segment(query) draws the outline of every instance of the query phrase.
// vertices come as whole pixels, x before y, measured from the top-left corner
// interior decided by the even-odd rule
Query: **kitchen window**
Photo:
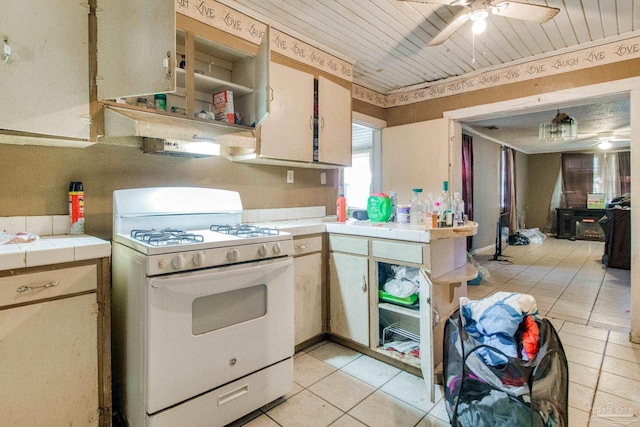
[[[349,212],[355,209],[366,209],[368,196],[373,192],[380,191],[380,142],[381,134],[380,129],[355,121],[352,125],[352,166],[345,168],[343,172],[344,192],[347,203],[347,208]]]

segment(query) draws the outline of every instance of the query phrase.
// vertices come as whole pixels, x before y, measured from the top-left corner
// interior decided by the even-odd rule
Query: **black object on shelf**
[[[569,208],[568,208],[557,209],[557,230],[556,237],[560,239],[583,240],[605,241],[605,235],[598,221],[605,215],[606,209]]]

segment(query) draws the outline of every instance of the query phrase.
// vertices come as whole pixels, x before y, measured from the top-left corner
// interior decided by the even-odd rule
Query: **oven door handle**
[[[197,296],[211,294],[211,288],[210,281],[215,280],[221,283],[228,283],[228,289],[224,286],[216,288],[216,293],[223,292],[238,288],[234,284],[237,280],[224,280],[233,278],[236,279],[243,277],[250,279],[264,277],[280,269],[292,267],[293,263],[291,256],[275,260],[258,262],[247,264],[229,266],[189,273],[181,273],[164,277],[152,278],[150,284],[153,289],[160,290],[168,290],[185,295],[190,295]]]

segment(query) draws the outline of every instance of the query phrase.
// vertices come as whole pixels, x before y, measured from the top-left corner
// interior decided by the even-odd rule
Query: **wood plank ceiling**
[[[219,2],[273,26],[305,41],[354,61],[354,83],[383,94],[417,85],[436,81],[550,52],[592,44],[599,41],[614,40],[622,35],[640,30],[640,0],[519,0],[522,2],[555,7],[562,11],[549,22],[542,24],[490,15],[486,32],[473,39],[469,21],[440,46],[428,47],[428,43],[439,33],[461,8],[437,4],[391,0],[219,0]]]

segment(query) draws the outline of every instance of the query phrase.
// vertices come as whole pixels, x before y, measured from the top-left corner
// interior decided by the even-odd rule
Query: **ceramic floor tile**
[[[601,354],[593,352],[580,348],[573,347],[569,346],[563,346],[564,348],[566,357],[568,362],[576,363],[590,367],[596,369],[600,369],[603,357]]]
[[[342,368],[342,371],[359,379],[377,388],[381,386],[399,373],[399,369],[386,364],[370,357],[363,355]]]
[[[333,427],[367,427],[367,426],[354,418],[347,414],[345,414],[339,418],[329,426]]]
[[[609,342],[605,351],[605,355],[632,362],[636,363],[640,363],[640,345],[635,345],[629,346],[617,344]]]
[[[578,324],[586,325],[589,321],[585,318],[579,318],[566,315],[554,311],[550,311],[546,313],[546,317],[551,318],[562,320]]]
[[[593,312],[588,320],[592,320],[596,322],[606,323],[615,325],[619,326],[628,327],[630,326],[630,319],[626,318],[609,315],[602,314]]]
[[[629,378],[636,381],[640,381],[640,364],[631,362],[613,357],[605,356],[602,362],[602,371],[607,372]]]
[[[589,422],[589,416],[590,416],[588,412],[581,411],[573,407],[569,407],[568,412],[568,427],[586,427]]]
[[[570,381],[569,384],[569,406],[574,407],[574,408],[588,413],[595,393],[595,389]]]
[[[305,354],[294,359],[294,381],[304,387],[307,387],[320,380],[335,371],[335,368],[307,354]]]
[[[589,426],[594,426],[601,427],[622,426],[626,425],[631,426],[635,426],[640,423],[640,419],[637,414],[640,414],[640,403],[635,402],[625,399],[600,391],[596,392],[592,408]]]
[[[630,331],[630,327],[621,326],[590,320],[587,324],[587,325],[595,328],[599,328],[611,331],[615,331],[628,334]]]
[[[379,389],[417,408],[426,412],[430,411],[435,404],[427,399],[427,387],[425,381],[421,378],[406,372],[401,372]],[[441,386],[436,386],[433,399],[435,403],[442,398]]]
[[[308,390],[312,392],[345,412],[349,411],[353,407],[375,391],[375,388],[349,375],[339,371],[338,370],[309,387]]]
[[[339,369],[357,358],[361,356],[361,354],[353,350],[333,342],[329,342],[306,353],[310,355],[338,369]]]
[[[449,422],[449,417],[446,408],[445,403],[445,399],[440,399],[432,409],[433,410],[429,411],[429,415],[433,416],[443,421]]]
[[[629,333],[622,333],[613,331],[609,333],[609,342],[624,346],[631,347],[637,346],[637,348],[640,348],[640,344],[634,344],[630,342],[630,338]]]
[[[237,427],[245,425],[251,421],[263,415],[262,411],[258,409],[226,425],[225,427]],[[114,425],[114,427],[118,427],[119,426]]]
[[[279,427],[279,424],[275,422],[275,421],[264,414],[263,414],[258,417],[249,422],[250,423],[243,424],[243,426],[248,427]]]
[[[303,351],[307,353],[308,353],[314,350],[331,342],[332,341],[323,340],[304,349]]]
[[[355,407],[348,414],[370,427],[409,426],[414,426],[424,417],[426,413],[400,400],[381,391],[377,391]]]
[[[342,411],[307,390],[303,390],[285,402],[268,411],[267,415],[283,427],[326,427],[343,415]]]
[[[589,351],[596,352],[602,354],[604,353],[605,346],[606,342],[604,341],[564,332],[561,330],[558,334],[563,345],[564,346],[572,346],[572,347],[589,349]]]
[[[589,367],[572,362],[568,362],[569,374],[569,380],[576,383],[590,388],[595,389],[598,381],[599,371],[598,369]]]
[[[566,309],[573,310],[577,310],[587,312],[591,311],[595,303],[591,302],[576,301],[572,299],[566,299],[563,294],[554,304],[553,307],[554,310],[563,311]]]
[[[640,381],[637,381],[626,376],[620,376],[606,371],[600,373],[600,377],[598,383],[598,390],[635,402],[640,403]]]
[[[577,323],[586,324],[586,322],[589,318],[590,314],[590,309],[580,309],[572,308],[560,305],[559,307],[556,302],[550,311],[550,315],[564,316],[562,318],[572,317],[578,319],[583,319],[583,322],[575,322]]]
[[[418,427],[447,427],[451,425],[450,422],[446,422],[436,417],[429,414],[428,414],[415,426]]]
[[[560,331],[575,335],[586,337],[603,341],[606,341],[608,337],[608,331],[583,325],[575,324],[569,322],[565,322],[562,326]]]

